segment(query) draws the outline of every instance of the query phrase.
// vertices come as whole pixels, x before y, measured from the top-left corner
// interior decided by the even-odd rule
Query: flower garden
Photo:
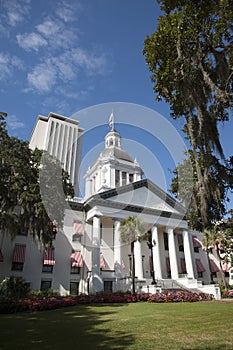
[[[146,293],[133,295],[131,294],[123,294],[119,293],[90,295],[68,296],[63,297],[59,296],[49,297],[30,297],[19,299],[7,299],[0,303],[0,313],[4,313],[27,312],[49,310],[83,304],[101,304],[124,303],[131,303],[142,302],[155,303],[188,302],[196,302],[213,300],[213,295],[202,293],[194,293],[186,291],[165,291],[161,293],[152,294]]]

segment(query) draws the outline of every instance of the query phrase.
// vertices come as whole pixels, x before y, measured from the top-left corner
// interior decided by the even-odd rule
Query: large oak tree
[[[0,114],[0,232],[3,234],[7,232],[13,237],[19,230],[30,233],[40,241],[46,245],[51,243],[51,237],[58,228],[62,227],[65,207],[65,199],[66,195],[73,195],[73,189],[70,183],[68,174],[62,170],[58,161],[47,154],[37,149],[33,151],[29,148],[28,142],[22,141],[17,138],[8,135],[5,118],[5,114]]]
[[[196,189],[194,193],[196,208],[200,208],[197,216],[202,228],[208,227],[210,223],[208,216],[209,208],[211,201],[210,191],[218,200],[220,204],[219,210],[222,211],[222,202],[227,198],[222,198],[216,181],[212,181],[211,175],[213,168],[217,171],[221,167],[221,176],[227,179],[228,174],[223,174],[223,163],[224,156],[219,136],[218,125],[219,121],[227,121],[233,105],[233,6],[232,0],[216,0],[212,1],[194,0],[189,1],[181,0],[159,0],[164,15],[160,17],[156,31],[145,39],[144,53],[151,75],[157,100],[163,99],[170,104],[173,119],[184,117],[185,121],[184,129],[190,142],[196,178]]]

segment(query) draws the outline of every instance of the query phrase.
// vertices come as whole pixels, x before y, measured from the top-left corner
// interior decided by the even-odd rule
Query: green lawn
[[[171,350],[194,349],[199,350],[203,349],[216,350],[233,349],[233,334],[232,330],[233,310],[233,303],[221,302],[203,302],[201,303],[178,303],[158,304],[140,303],[105,305],[82,305],[50,311],[27,313],[21,313],[10,315],[0,315],[0,350],[55,349],[69,350],[78,349],[86,350],[107,349],[134,349]]]

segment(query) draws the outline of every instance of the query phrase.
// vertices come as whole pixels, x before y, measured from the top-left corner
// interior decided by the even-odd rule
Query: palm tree
[[[120,228],[121,240],[122,242],[130,244],[131,250],[131,262],[132,284],[132,293],[135,294],[135,270],[134,249],[134,242],[146,238],[148,229],[147,225],[141,220],[137,217],[133,216],[128,216],[130,217],[121,220],[120,224]]]
[[[206,230],[204,231],[203,240],[202,242],[207,251],[211,245],[215,249],[218,262],[219,260],[221,277],[224,287],[227,288],[227,285],[224,272],[223,269],[223,264],[228,262],[228,252],[231,242],[231,238],[228,234],[228,229],[224,229],[224,223],[222,224],[215,224],[213,228],[210,230]],[[222,250],[224,253],[224,255],[221,254]]]

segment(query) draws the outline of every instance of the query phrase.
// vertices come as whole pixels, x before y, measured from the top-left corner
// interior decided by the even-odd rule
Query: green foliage
[[[233,74],[232,70],[233,58],[232,30],[233,10],[232,0],[210,1],[158,0],[165,14],[159,18],[158,26],[155,32],[146,38],[143,52],[150,71],[157,100],[163,99],[171,105],[171,114],[173,118],[185,117],[184,129],[190,142],[195,176],[194,200],[192,207],[201,227],[205,228],[209,226],[211,219],[208,214],[212,212],[217,218],[224,214],[224,204],[227,199],[224,187],[232,188],[232,171],[230,176],[229,167],[226,163],[222,164],[215,154],[220,155],[224,159],[222,147],[219,139],[218,126],[218,121],[227,121],[233,105]],[[214,208],[210,208],[214,196],[215,202]]]
[[[72,196],[74,192],[69,180],[68,174],[62,170],[59,162],[47,154],[37,149],[32,151],[29,147],[27,142],[22,141],[14,137],[10,137],[7,132],[5,119],[4,115],[0,115],[0,214],[0,230],[8,232],[13,238],[19,230],[29,233],[36,237],[46,245],[51,244],[51,238],[55,229],[62,227],[65,207],[65,198],[68,194]]]
[[[6,300],[9,299],[19,299],[24,298],[28,296],[30,291],[30,285],[21,277],[15,277],[11,276],[4,279],[0,284],[0,299]]]
[[[34,299],[40,299],[49,298],[58,297],[60,295],[59,292],[51,289],[47,289],[49,290],[40,291],[42,290],[34,291],[29,295]]]
[[[121,220],[120,226],[121,240],[122,242],[129,243],[135,242],[138,239],[144,239],[147,237],[148,227],[144,222],[137,217],[135,216],[131,216],[129,217]]]

